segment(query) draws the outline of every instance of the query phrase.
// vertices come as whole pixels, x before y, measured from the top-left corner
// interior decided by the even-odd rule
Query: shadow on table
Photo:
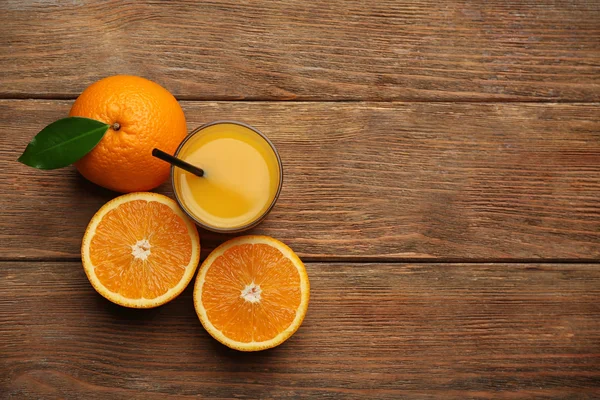
[[[80,194],[103,200],[106,202],[119,195],[120,193],[106,189],[89,181],[85,178],[78,172],[74,171],[72,176],[73,186],[76,192]]]
[[[161,310],[161,307],[146,309],[138,309],[125,307],[115,304],[101,296],[100,294],[96,293],[96,309],[102,310],[113,318],[115,322],[123,322],[132,323],[136,325],[145,325],[146,323],[150,324],[155,318],[164,313],[165,310]]]

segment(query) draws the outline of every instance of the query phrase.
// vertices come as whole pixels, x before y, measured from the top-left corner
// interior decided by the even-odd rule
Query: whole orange
[[[157,187],[168,178],[171,165],[152,156],[152,148],[158,148],[172,155],[187,133],[187,129],[184,113],[174,96],[158,84],[140,77],[120,75],[105,78],[86,88],[72,106],[69,115],[91,118],[107,123],[110,127],[98,145],[75,164],[80,173],[89,180],[103,187],[120,192],[146,191]]]

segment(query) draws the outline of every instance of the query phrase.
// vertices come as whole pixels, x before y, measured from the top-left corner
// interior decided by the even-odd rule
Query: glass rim
[[[252,131],[262,138],[269,146],[272,150],[276,158],[279,171],[279,178],[277,190],[269,206],[259,217],[247,224],[238,227],[230,228],[218,228],[207,224],[197,218],[193,214],[184,204],[177,191],[174,173],[176,167],[172,165],[170,174],[172,187],[175,198],[180,207],[188,217],[194,221],[200,227],[207,230],[218,233],[235,233],[244,231],[253,228],[263,221],[273,208],[278,199],[282,189],[284,176],[283,173],[283,165],[278,150],[268,137],[259,130],[245,123],[233,120],[216,120],[202,125],[190,132],[179,145],[175,152],[174,156],[178,156],[180,152],[185,146],[188,141],[202,130],[214,125],[227,124],[232,124],[244,127]]]

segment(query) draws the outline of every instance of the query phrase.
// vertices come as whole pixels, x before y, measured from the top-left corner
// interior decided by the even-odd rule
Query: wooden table
[[[587,0],[305,1],[36,1],[0,1],[0,204],[0,399],[42,399],[287,398],[400,399],[533,398],[600,399],[600,2]],[[284,161],[286,177],[282,195],[271,216],[253,232],[278,237],[296,250],[306,263],[312,285],[310,310],[300,330],[278,349],[247,355],[222,347],[203,330],[194,312],[190,290],[164,307],[146,311],[121,309],[94,293],[80,264],[79,247],[87,222],[101,205],[116,195],[81,179],[73,168],[41,173],[15,161],[31,138],[47,124],[66,115],[74,99],[88,85],[103,77],[120,73],[141,75],[164,85],[182,102],[190,131],[201,123],[224,118],[244,121],[261,129],[275,142]],[[227,237],[201,231],[204,256]],[[169,183],[158,190],[170,195]]]

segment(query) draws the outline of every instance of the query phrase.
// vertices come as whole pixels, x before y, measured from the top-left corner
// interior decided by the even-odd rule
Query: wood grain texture
[[[600,396],[600,270],[597,265],[501,264],[417,264],[307,264],[311,285],[311,301],[305,322],[291,339],[274,350],[246,355],[227,349],[212,339],[203,329],[194,312],[190,290],[164,307],[148,311],[124,309],[105,300],[92,289],[79,263],[16,263],[0,263],[0,391],[6,399],[64,398],[159,399],[168,394],[186,398],[259,398],[466,399],[502,398],[517,399],[591,399]]]
[[[600,111],[599,105],[472,104],[428,103],[226,103],[183,102],[190,130],[204,122],[220,119],[239,119],[260,128],[274,141],[284,162],[285,180],[281,196],[269,218],[251,232],[272,235],[286,242],[302,256],[314,260],[349,259],[355,260],[432,258],[451,259],[597,259],[600,255]],[[9,101],[0,101],[0,203],[0,258],[77,258],[82,235],[95,210],[115,195],[87,182],[72,168],[45,172],[26,167],[15,161],[30,139],[46,124],[68,114],[70,101]],[[227,237],[202,232],[205,253]],[[170,194],[170,184],[164,184],[160,191]]]
[[[489,0],[409,1],[382,0],[367,2],[358,0],[308,1],[285,0],[276,2],[224,0],[204,1],[61,1],[5,0],[0,3],[0,68],[2,75],[0,98],[75,98],[88,85],[102,77],[121,73],[141,75],[161,83],[181,99],[206,100],[263,99],[291,100],[531,100],[598,101],[600,96],[600,3],[596,1],[572,0]]]

